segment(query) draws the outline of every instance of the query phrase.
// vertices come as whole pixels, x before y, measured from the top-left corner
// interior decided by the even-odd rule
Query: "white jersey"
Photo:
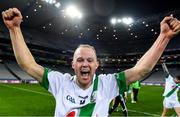
[[[165,83],[165,89],[163,95],[164,96],[166,96],[170,91],[174,89],[177,85],[174,81],[173,77],[171,75],[167,75],[169,76],[164,80],[166,80]],[[179,87],[173,92],[175,93],[172,93],[169,97],[165,97],[166,99],[173,100],[178,100],[177,92],[178,92]]]
[[[47,85],[45,86],[44,86],[54,96],[56,101],[55,116],[61,117],[65,117],[68,115],[73,117],[74,116],[78,116],[79,112],[80,112],[80,108],[86,105],[90,102],[91,96],[93,89],[93,84],[87,89],[81,89],[76,83],[76,76],[71,76],[68,74],[63,74],[59,72],[55,71],[51,71],[49,72],[44,74],[43,80],[43,84]],[[92,115],[93,116],[103,117],[108,116],[109,105],[110,101],[118,95],[119,95],[119,89],[117,83],[117,81],[114,74],[110,74],[106,75],[102,74],[98,76],[98,86],[96,94],[97,94],[96,98],[96,102]],[[125,83],[125,77],[124,77],[122,82]],[[95,75],[93,79],[94,80],[95,79]],[[125,86],[124,83],[123,86]],[[125,72],[120,72],[123,73]]]

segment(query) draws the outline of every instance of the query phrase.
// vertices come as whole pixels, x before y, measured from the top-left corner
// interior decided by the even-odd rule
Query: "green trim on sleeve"
[[[127,92],[126,80],[125,76],[125,72],[118,72],[120,73],[116,73],[115,75],[119,89],[119,94],[123,94],[126,90]]]
[[[49,87],[48,74],[49,69],[48,68],[44,68],[44,73],[42,78],[42,82],[40,82],[40,85],[46,89],[47,91]]]

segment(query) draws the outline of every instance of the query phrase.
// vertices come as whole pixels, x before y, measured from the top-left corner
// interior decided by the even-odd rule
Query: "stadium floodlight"
[[[121,19],[123,20],[121,21],[125,24],[129,24],[128,25],[132,23],[133,23],[133,19],[129,17],[125,17]]]
[[[117,22],[116,18],[112,18],[110,22],[111,22],[111,24],[115,25]]]
[[[121,23],[123,21],[121,19],[117,19],[117,23]]]
[[[56,0],[45,0],[46,2],[52,4],[56,3]]]
[[[123,23],[128,25],[133,23],[133,19],[129,17],[119,18],[114,18],[116,17],[112,18],[111,18],[110,22],[112,22],[110,23],[114,25],[118,24]]]
[[[55,2],[55,5],[58,9],[61,5],[58,1],[56,4]]]
[[[82,18],[82,14],[75,6],[71,5],[72,6],[68,6],[65,11],[68,16],[72,18],[76,18],[81,19]]]
[[[61,6],[60,2],[58,2],[55,0],[41,0],[53,5],[58,8]]]

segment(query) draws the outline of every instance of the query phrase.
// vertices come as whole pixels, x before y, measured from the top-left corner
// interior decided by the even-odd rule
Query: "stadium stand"
[[[155,72],[152,73],[149,77],[145,79],[142,83],[147,84],[153,84],[151,85],[156,84],[162,85],[163,83],[164,85],[165,80],[164,77],[165,79],[164,73],[162,69],[156,69]],[[179,74],[180,69],[176,68],[169,68],[169,70],[170,74],[174,77]]]
[[[169,69],[169,70],[172,75],[172,76],[176,76],[176,75],[180,74],[180,68],[175,68],[173,69]]]
[[[147,79],[142,82],[145,83],[149,83],[158,84],[156,83],[160,84],[164,83],[164,78],[163,71],[162,70],[158,70],[158,68],[155,72],[150,75]]]
[[[17,80],[17,78],[10,73],[1,62],[0,65],[0,80]]]
[[[34,78],[33,78],[22,70],[18,65],[17,63],[13,62],[7,62],[9,63],[5,63],[5,64],[12,73],[23,82],[27,83],[31,81],[34,81]]]

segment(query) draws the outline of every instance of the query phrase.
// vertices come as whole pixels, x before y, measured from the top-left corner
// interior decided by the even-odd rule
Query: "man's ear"
[[[72,60],[71,64],[73,69],[74,69],[74,62]]]
[[[96,64],[96,70],[99,66],[99,61],[97,61]]]

